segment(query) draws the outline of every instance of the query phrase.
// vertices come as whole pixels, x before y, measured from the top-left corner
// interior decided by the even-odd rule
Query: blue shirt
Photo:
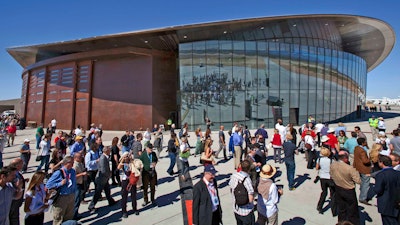
[[[355,138],[350,138],[346,140],[344,144],[344,148],[349,151],[350,154],[354,154],[354,149],[357,145],[358,147],[357,139]]]
[[[76,190],[76,174],[74,169],[67,170],[64,166],[61,169],[54,172],[47,182],[45,186],[49,189],[52,189],[61,187],[60,191],[60,195],[65,195],[74,194]],[[61,182],[61,181],[66,178],[66,182],[63,186]],[[64,170],[65,173],[64,178],[62,177],[61,172],[62,174]]]
[[[83,150],[84,148],[84,144],[81,142],[77,142],[79,141],[75,142],[74,143],[70,148],[70,155],[73,156],[74,156],[74,154]]]
[[[96,160],[100,158],[100,156],[98,152],[93,152],[91,149],[85,156],[85,167],[86,167],[88,171],[93,171],[98,170],[98,164]]]
[[[235,132],[232,137],[233,137],[233,142],[234,146],[242,146],[243,141],[243,137],[237,133]]]

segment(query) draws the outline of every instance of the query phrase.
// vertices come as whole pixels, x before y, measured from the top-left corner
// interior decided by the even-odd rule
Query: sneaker
[[[92,214],[96,213],[97,209],[95,208],[89,208],[90,215],[91,214]]]
[[[124,218],[128,218],[128,212],[127,214],[126,212],[122,214],[123,219]]]
[[[294,187],[289,188],[290,191],[293,191],[297,188]]]

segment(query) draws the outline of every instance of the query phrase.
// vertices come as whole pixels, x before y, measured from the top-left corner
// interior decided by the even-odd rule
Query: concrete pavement
[[[99,210],[94,214],[88,214],[88,204],[81,204],[80,211],[84,217],[80,221],[84,224],[164,224],[168,225],[175,224],[183,224],[179,179],[178,175],[170,176],[166,171],[169,165],[168,155],[164,148],[157,165],[158,177],[158,185],[156,189],[157,207],[141,207],[143,200],[141,190],[138,194],[138,207],[141,215],[130,214],[126,220],[122,218],[121,208],[119,204],[108,208],[106,200],[98,202],[96,206]],[[278,167],[276,183],[283,186],[284,193],[278,205],[279,209],[279,224],[290,225],[300,224],[325,225],[336,224],[338,217],[332,217],[329,208],[325,208],[325,212],[322,216],[316,209],[318,199],[321,191],[319,183],[315,184],[313,180],[317,174],[316,170],[307,169],[304,155],[300,154],[296,158],[296,191],[289,191],[287,186],[286,171],[284,164],[276,164],[272,161],[267,162]],[[223,214],[223,224],[236,224],[232,208],[232,203],[228,181],[234,171],[233,158],[227,161],[220,160],[216,168],[219,172],[217,176]],[[29,138],[31,142],[32,155],[28,171],[24,176],[31,177],[38,164],[35,160],[36,155],[35,144],[35,129],[28,128],[24,130],[18,130],[14,146],[6,148],[3,154],[3,159],[5,166],[14,158],[19,156],[19,148],[25,138]],[[381,219],[376,206],[376,197],[371,202],[373,206],[359,205],[362,224],[381,224]],[[203,168],[199,163],[199,157],[191,156],[189,160],[191,177],[193,185],[200,180]],[[371,146],[372,142],[368,124],[365,120],[345,124],[348,131],[354,130],[354,126],[360,126],[367,136]],[[390,111],[392,118],[385,119],[388,134],[397,127],[400,122],[398,111]],[[121,137],[125,131],[105,131],[103,137],[104,144],[109,145],[114,136]],[[112,195],[115,200],[120,200],[120,187],[112,187]],[[48,211],[45,215],[45,224],[51,224],[52,218],[52,213]],[[191,133],[189,142],[193,147],[196,141],[194,133]],[[212,138],[218,141],[218,133],[216,129],[212,133]],[[166,132],[163,143],[165,147],[170,137]],[[24,217],[23,207],[21,207],[21,225]],[[218,142],[214,141],[213,149],[218,149]],[[390,117],[385,112],[377,116]],[[273,134],[272,129],[267,129],[270,136]],[[84,199],[91,200],[92,193]],[[330,127],[335,127],[338,125],[333,123]],[[128,211],[132,208],[128,202]],[[254,135],[254,129],[250,132]]]

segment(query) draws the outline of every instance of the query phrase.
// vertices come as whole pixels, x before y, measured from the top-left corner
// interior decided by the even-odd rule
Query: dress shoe
[[[139,215],[139,211],[137,209],[135,212],[135,215]]]
[[[146,201],[142,203],[142,207],[145,207],[149,202]]]
[[[117,204],[118,201],[113,200],[113,201],[109,203],[109,206],[113,206],[113,205]]]
[[[367,205],[371,205],[370,202],[369,204],[367,200],[359,200],[360,203]]]

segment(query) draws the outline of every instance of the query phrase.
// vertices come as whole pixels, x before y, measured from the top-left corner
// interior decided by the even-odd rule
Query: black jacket
[[[212,225],[212,205],[211,198],[206,185],[203,180],[202,178],[193,188],[193,204],[192,208],[193,212],[192,218],[193,216],[193,224],[198,225]],[[220,204],[222,203],[220,203],[217,210],[219,210],[220,218],[220,224],[222,221],[222,210]],[[216,188],[218,199],[220,200],[216,181],[214,178],[214,187]]]

